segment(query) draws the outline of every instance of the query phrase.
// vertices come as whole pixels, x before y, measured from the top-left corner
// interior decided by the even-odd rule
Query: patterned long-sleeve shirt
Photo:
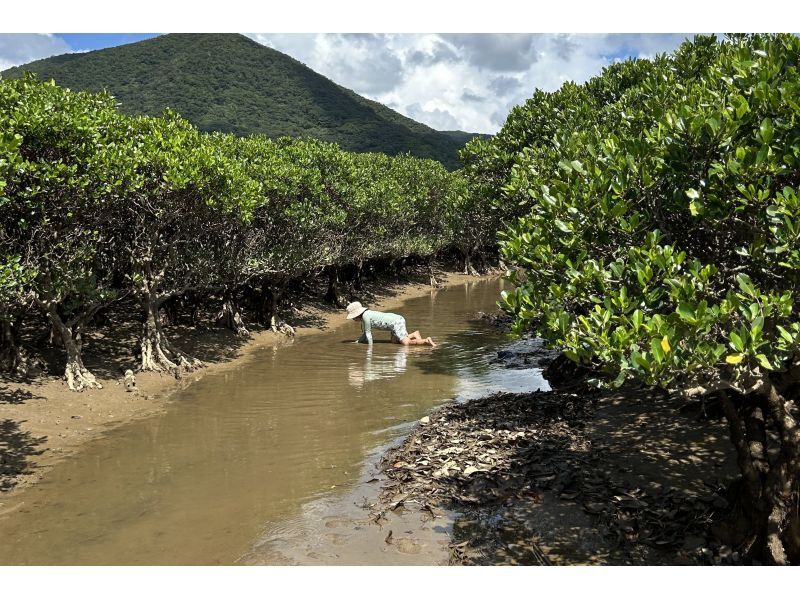
[[[355,342],[373,344],[372,332],[372,328],[390,331],[399,338],[403,338],[405,329],[405,320],[402,316],[392,313],[368,310],[362,313],[362,325],[363,335]]]

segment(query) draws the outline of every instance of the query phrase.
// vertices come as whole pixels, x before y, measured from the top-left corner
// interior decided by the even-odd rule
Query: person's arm
[[[367,343],[372,346],[373,342],[371,331],[371,323],[369,319],[362,317],[362,324],[363,332],[360,338],[355,342],[360,343]]]

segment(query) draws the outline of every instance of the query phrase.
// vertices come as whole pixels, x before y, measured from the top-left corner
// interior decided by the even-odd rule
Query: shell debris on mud
[[[426,417],[402,445],[387,452],[381,464],[387,479],[373,511],[378,513],[412,501],[428,509],[454,509],[462,514],[455,521],[450,562],[469,564],[570,564],[574,563],[643,564],[736,563],[739,557],[711,533],[729,507],[719,462],[730,457],[723,443],[715,462],[697,470],[698,459],[674,458],[670,448],[657,447],[650,459],[631,459],[632,445],[625,447],[625,433],[642,433],[642,423],[625,411],[644,399],[674,417],[674,406],[662,404],[641,391],[631,391],[625,401],[582,386],[569,391],[499,393],[477,400],[446,405]],[[655,471],[663,461],[682,463],[669,479],[659,480]],[[657,419],[643,424],[658,442],[660,432]],[[620,438],[608,433],[608,425],[620,431]]]

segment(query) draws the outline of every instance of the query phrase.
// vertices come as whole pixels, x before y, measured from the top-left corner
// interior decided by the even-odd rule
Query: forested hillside
[[[303,136],[334,142],[349,151],[386,153],[391,155],[406,152],[418,157],[437,159],[451,169],[458,166],[457,152],[472,135],[461,132],[439,132],[340,86],[288,56],[237,34],[170,34],[132,44],[85,53],[56,56],[4,71],[3,78],[16,78],[26,71],[36,72],[41,80],[54,79],[57,84],[78,91],[107,91],[119,101],[121,110],[128,113],[156,116],[169,106],[203,131],[217,131],[245,135],[259,133],[270,137]]]

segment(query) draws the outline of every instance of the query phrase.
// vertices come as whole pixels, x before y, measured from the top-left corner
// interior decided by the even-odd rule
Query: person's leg
[[[426,338],[422,337],[418,329],[410,334],[407,333],[404,318],[394,330],[392,336],[392,342],[398,342],[404,346],[415,345],[421,345],[436,346],[430,337]]]
[[[425,345],[435,347],[436,345],[429,336],[425,339],[419,338],[413,338],[409,335],[399,341],[403,345],[407,346],[412,345]]]

